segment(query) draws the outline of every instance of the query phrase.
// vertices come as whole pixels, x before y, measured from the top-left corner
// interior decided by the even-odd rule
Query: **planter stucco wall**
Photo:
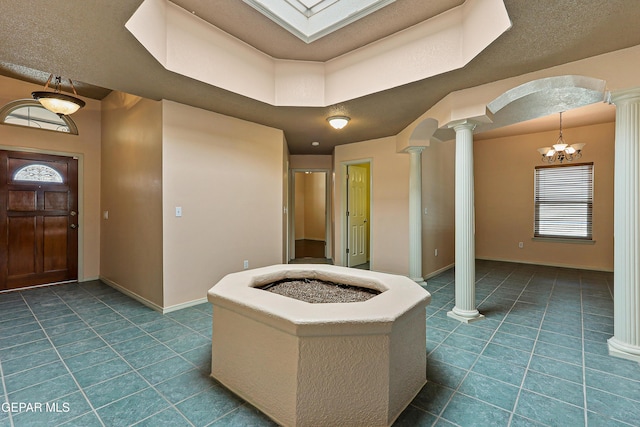
[[[213,305],[212,376],[280,424],[287,426],[348,425],[384,426],[392,423],[426,383],[426,332],[425,309],[430,301],[430,294],[407,277],[325,265],[277,265],[228,275],[209,291],[208,298]],[[254,287],[285,278],[302,278],[308,277],[377,289],[382,293],[365,302],[312,304],[264,291]]]

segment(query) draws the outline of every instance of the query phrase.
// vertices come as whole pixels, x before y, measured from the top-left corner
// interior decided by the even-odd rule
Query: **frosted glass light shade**
[[[343,116],[332,116],[327,119],[331,126],[336,129],[341,129],[345,127],[348,123],[350,119],[349,117]]]
[[[48,110],[59,115],[69,115],[74,113],[79,109],[85,106],[85,102],[72,96],[56,92],[41,91],[32,92],[33,98],[37,100]]]

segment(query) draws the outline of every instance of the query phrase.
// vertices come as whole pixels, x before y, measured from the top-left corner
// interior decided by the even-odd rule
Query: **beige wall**
[[[305,238],[305,206],[306,208],[305,199],[306,192],[305,189],[305,172],[296,172],[294,175],[294,184],[295,192],[294,203],[295,201],[294,210],[294,216],[295,238],[297,240]]]
[[[243,269],[243,260],[249,260],[249,268],[281,263],[283,250],[283,146],[283,131],[168,101],[163,101],[163,175],[164,295],[164,308],[206,298],[206,291],[226,274]],[[176,206],[182,207],[183,216],[179,218],[174,215]]]
[[[306,172],[296,172],[294,177],[295,181],[295,239],[325,240],[326,236],[326,174],[322,172],[304,173]]]
[[[455,263],[455,140],[445,142],[432,142],[422,153],[422,243],[422,271],[424,277],[429,277]],[[425,216],[424,208],[428,209]],[[434,255],[437,248],[438,256]]]
[[[326,237],[325,233],[326,227],[326,213],[325,209],[326,201],[326,174],[321,172],[314,172],[309,174],[305,174],[305,181],[304,185],[305,191],[305,208],[304,212],[305,218],[305,228],[304,235],[306,239],[319,240],[324,241]]]
[[[79,131],[79,135],[72,135],[23,127],[4,125],[0,126],[0,149],[31,151],[68,156],[77,156],[79,160],[79,268],[78,272],[80,281],[99,278],[100,270],[100,176],[101,164],[100,160],[101,108],[99,101],[86,99],[86,106],[71,116]],[[18,99],[29,98],[32,91],[42,90],[42,86],[32,84],[0,76],[0,106]]]
[[[289,225],[290,198],[289,193],[289,181],[290,155],[286,139],[283,133],[282,138],[282,168],[281,172],[282,184],[282,193],[281,195],[283,204],[281,212],[282,214],[282,222],[281,226],[283,231],[281,241],[282,239],[282,245],[281,262],[288,262],[289,256],[289,235],[291,231]]]
[[[331,170],[333,166],[332,161],[334,156],[330,155],[290,155],[290,169],[326,169]]]
[[[384,138],[337,146],[334,155],[335,189],[334,197],[335,233],[335,247],[334,256],[336,264],[343,265],[345,241],[343,212],[344,208],[344,186],[345,180],[343,166],[344,162],[359,163],[371,160],[371,186],[370,250],[371,268],[378,271],[408,275],[408,212],[409,154],[396,153],[396,142],[395,137]]]
[[[101,277],[106,281],[136,295],[159,307],[163,306],[162,252],[162,103],[118,92],[113,92],[103,100],[102,126],[102,211],[109,211],[108,219],[102,219],[101,246]]]
[[[558,132],[554,131],[517,136],[475,141],[474,146],[476,222],[476,254],[478,258],[503,260],[609,271],[613,271],[613,220],[614,122],[562,130],[564,137],[568,143],[587,142],[581,162],[594,162],[594,172],[593,239],[596,243],[592,245],[533,241],[534,206],[533,202],[534,182],[534,167],[542,164],[536,148],[552,145],[558,137]],[[524,247],[519,250],[517,242],[523,242]]]

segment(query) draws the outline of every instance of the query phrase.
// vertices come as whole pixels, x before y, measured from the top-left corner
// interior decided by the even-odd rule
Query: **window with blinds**
[[[534,237],[566,238],[592,240],[593,176],[593,162],[584,164],[535,167],[535,214]]]

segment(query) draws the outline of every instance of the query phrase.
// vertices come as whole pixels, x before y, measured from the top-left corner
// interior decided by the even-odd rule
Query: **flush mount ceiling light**
[[[557,161],[561,163],[565,160],[569,162],[582,157],[582,149],[587,143],[578,143],[570,145],[565,142],[563,138],[562,127],[562,112],[560,112],[560,124],[559,137],[555,144],[551,147],[542,147],[537,150],[542,156],[542,161],[548,163],[553,163]]]
[[[51,74],[44,87],[44,91],[36,91],[32,92],[32,97],[39,102],[48,110],[60,116],[73,114],[79,109],[85,106],[85,102],[79,98],[61,93],[61,84],[62,80],[60,76],[55,76]],[[77,95],[73,82],[69,79],[74,95]],[[53,79],[54,91],[48,91],[49,86]]]
[[[348,123],[350,120],[350,118],[346,116],[333,116],[328,118],[327,119],[327,120],[332,127],[336,129],[341,129],[345,127]]]

